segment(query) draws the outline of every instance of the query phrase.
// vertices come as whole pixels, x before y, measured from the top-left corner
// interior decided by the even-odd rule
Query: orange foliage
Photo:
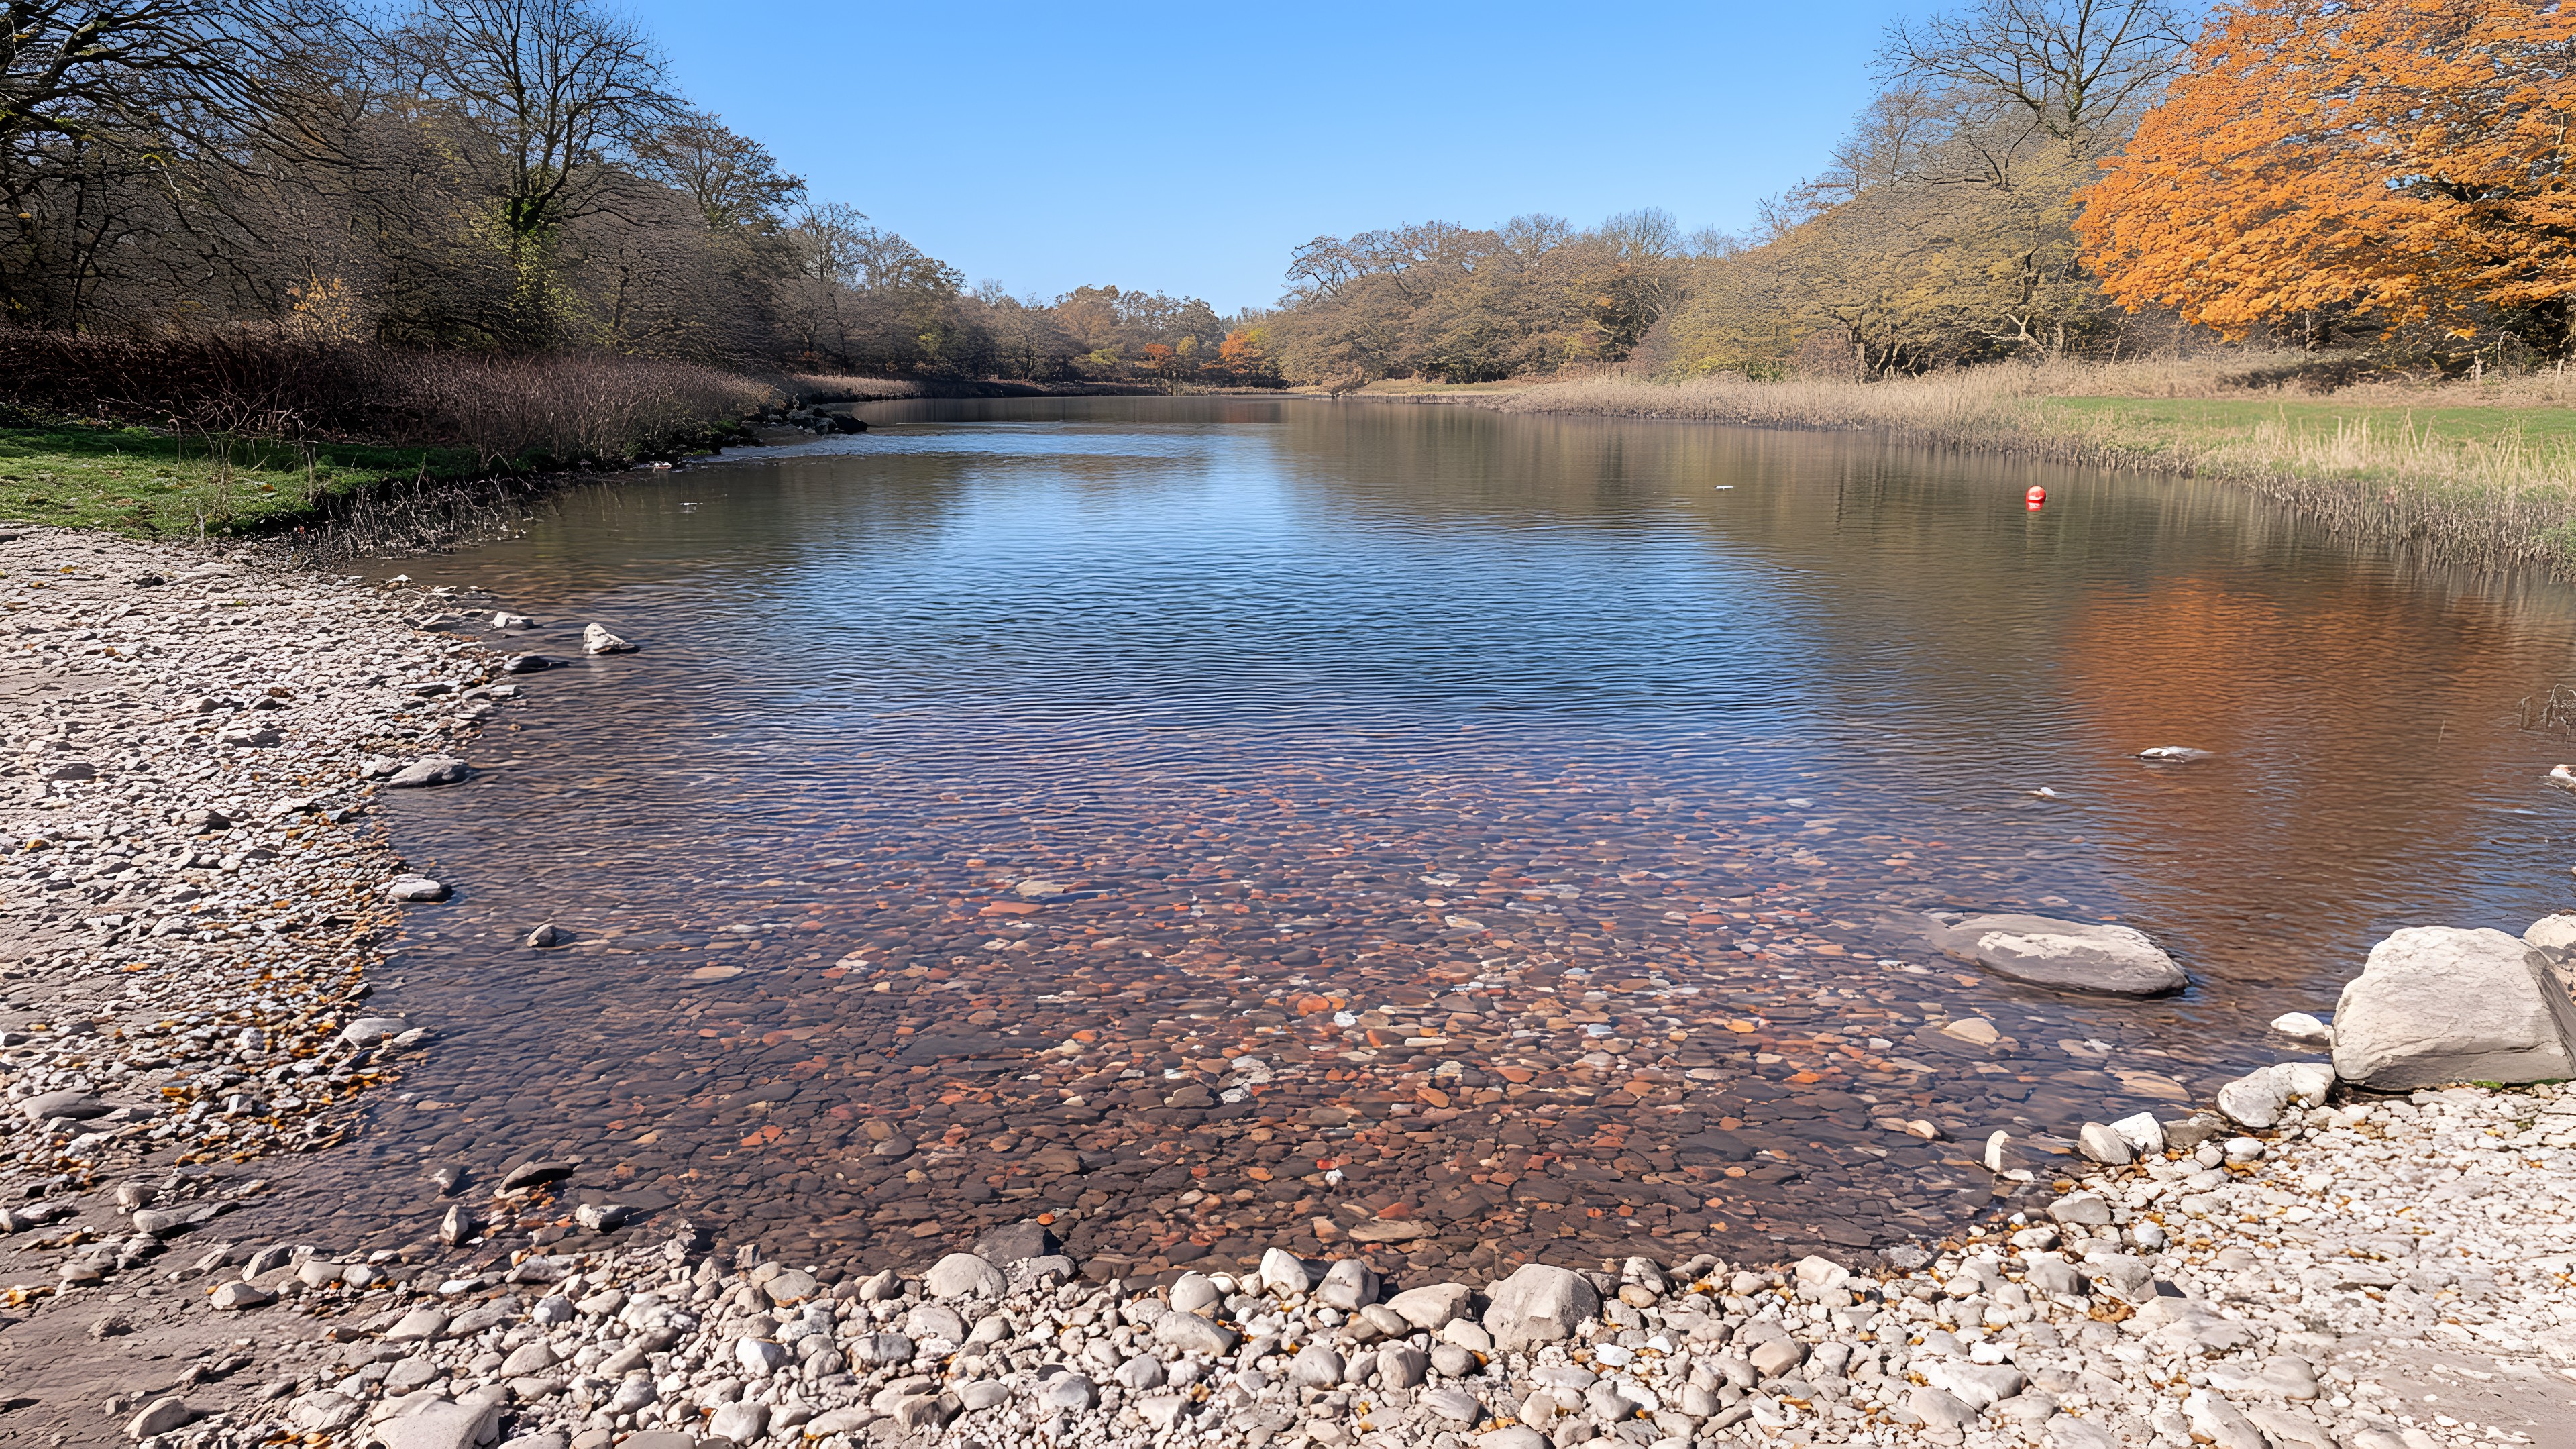
[[[2557,351],[2567,343],[2567,300],[2576,287],[2576,193],[2569,174],[2570,123],[2576,107],[2576,5],[2508,0],[2248,0],[2221,10],[2194,49],[2190,65],[2083,199],[2084,260],[2114,298],[2133,309],[2153,302],[2179,307],[2188,320],[2239,335],[2255,324],[2344,305],[2390,324],[2430,321],[2468,336],[2481,309],[2520,311],[2529,339]]]

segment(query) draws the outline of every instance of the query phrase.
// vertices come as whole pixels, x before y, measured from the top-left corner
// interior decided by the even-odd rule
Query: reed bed
[[[2371,380],[2320,394],[2296,383],[2262,385],[2264,370],[2237,359],[1994,366],[1885,382],[1589,379],[1536,386],[1496,404],[1505,411],[1661,417],[1770,428],[1876,431],[1909,441],[2123,470],[2158,471],[2230,479],[2307,513],[2339,536],[2406,545],[2433,561],[2491,568],[2538,565],[2576,576],[2576,416],[2566,411],[2567,379],[2553,371],[2472,385]]]

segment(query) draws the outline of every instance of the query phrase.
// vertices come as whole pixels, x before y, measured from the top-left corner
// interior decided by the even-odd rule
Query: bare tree
[[[0,9],[0,211],[10,222],[0,234],[0,311],[11,321],[80,327],[91,305],[103,252],[188,227],[185,199],[198,199],[207,173],[240,171],[254,152],[289,152],[307,164],[319,159],[293,81],[312,52],[330,48],[348,27],[347,17],[327,0],[9,0]]]
[[[728,129],[712,114],[690,113],[648,135],[637,148],[644,174],[688,196],[701,211],[711,232],[744,226],[765,231],[781,224],[789,208],[805,198],[804,179],[781,171],[773,154],[759,142]]]
[[[615,209],[631,194],[629,166],[640,144],[685,114],[669,87],[664,63],[642,31],[579,0],[426,0],[398,36],[403,54],[415,65],[421,95],[450,109],[469,131],[460,155],[496,211],[519,279],[510,308],[522,342],[550,341],[558,327],[549,288],[552,246],[565,225]]]
[[[1979,0],[1971,7],[1913,23],[1899,21],[1890,27],[1879,57],[1880,78],[1892,84],[1936,84],[1957,87],[1995,106],[2019,112],[2047,134],[2083,151],[2106,126],[2122,127],[2151,101],[2178,65],[2199,11],[2160,0]]]

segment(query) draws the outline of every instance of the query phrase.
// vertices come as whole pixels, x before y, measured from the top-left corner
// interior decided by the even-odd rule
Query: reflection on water
[[[1352,1234],[1416,1265],[1483,1264],[1555,1239],[1745,1256],[1916,1236],[1991,1198],[1973,1146],[1996,1126],[2051,1133],[2196,1091],[2274,1051],[2260,1024],[2285,1009],[2323,1010],[2372,939],[2410,922],[2520,926],[2564,897],[2566,799],[2538,786],[2564,737],[2514,729],[2514,704],[2560,680],[2576,622],[2563,589],[2422,577],[2330,545],[2226,490],[2005,465],[1846,438],[1319,401],[1112,401],[884,406],[869,433],[585,492],[506,541],[410,573],[483,590],[546,623],[531,647],[566,657],[594,618],[645,649],[544,674],[479,748],[474,785],[394,801],[398,842],[460,897],[412,916],[388,999],[446,1036],[332,1171],[578,1154],[583,1193],[686,1212],[732,1239],[824,1240],[912,1258],[987,1223],[1047,1212],[1079,1250],[1149,1268]],[[1930,958],[1886,922],[1898,911],[2018,908],[2138,924],[2188,961],[2195,990],[2143,1006],[2047,997]],[[2159,743],[2216,751],[2188,767],[2133,759]],[[2000,1029],[1990,1049],[1940,1029],[1971,1015]],[[551,952],[516,944],[547,919],[576,937]]]

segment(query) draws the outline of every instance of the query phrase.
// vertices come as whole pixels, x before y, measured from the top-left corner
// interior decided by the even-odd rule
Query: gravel
[[[5,982],[0,1243],[20,1331],[112,1301],[143,1328],[79,1325],[93,1349],[196,1333],[203,1349],[148,1394],[107,1393],[82,1436],[199,1449],[318,1435],[312,1442],[661,1449],[700,1444],[1248,1445],[1524,1449],[1575,1444],[2218,1445],[2384,1449],[2543,1443],[2576,1413],[2576,1235],[2563,1214],[2576,1180],[2576,1094],[2556,1085],[2355,1098],[2291,1063],[2240,1092],[2274,1121],[2255,1129],[2200,1113],[2124,1119],[2084,1138],[2086,1157],[1988,1144],[1997,1177],[2038,1188],[1956,1239],[1830,1258],[1575,1261],[1558,1242],[1503,1245],[1545,1259],[1501,1284],[1428,1276],[1357,1231],[1320,1261],[1279,1243],[1130,1281],[1065,1256],[1044,1223],[958,1233],[928,1282],[891,1260],[778,1261],[653,1210],[570,1196],[573,1163],[531,1162],[496,1180],[445,1178],[461,1241],[355,1253],[286,1233],[228,1241],[225,1219],[274,1191],[250,1163],[338,1140],[355,1097],[437,1042],[435,1026],[367,1013],[365,976],[401,911],[384,893],[405,872],[371,824],[377,783],[422,759],[469,760],[499,659],[417,630],[446,600],[140,546],[50,534],[0,544],[0,578],[32,686],[0,695],[10,757],[0,791],[18,847],[0,859]]]

